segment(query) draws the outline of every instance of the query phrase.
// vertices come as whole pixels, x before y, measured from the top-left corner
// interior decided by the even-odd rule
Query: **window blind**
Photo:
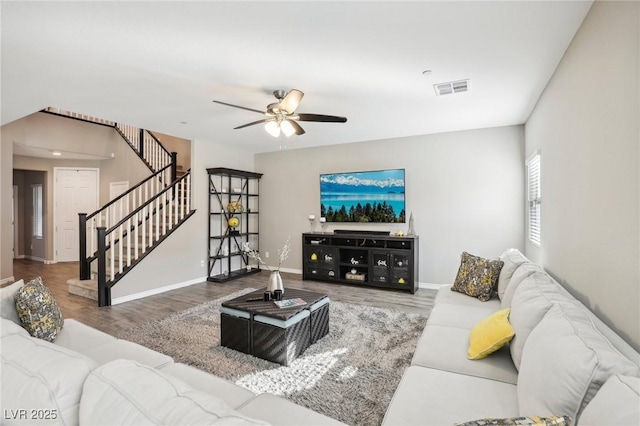
[[[541,238],[541,207],[540,184],[540,154],[536,152],[527,162],[528,204],[528,238],[530,242],[537,246],[540,246]]]

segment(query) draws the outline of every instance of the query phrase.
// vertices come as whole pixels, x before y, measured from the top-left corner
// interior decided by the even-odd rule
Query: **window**
[[[33,184],[32,187],[33,216],[32,225],[32,233],[34,238],[43,238],[43,227],[42,223],[43,209],[43,184]]]
[[[528,159],[526,164],[527,170],[528,204],[528,238],[530,242],[539,247],[540,246],[541,226],[541,206],[540,183],[540,153],[538,151]]]

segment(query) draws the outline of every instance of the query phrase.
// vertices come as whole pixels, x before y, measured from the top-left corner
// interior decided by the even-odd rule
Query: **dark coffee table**
[[[329,333],[329,297],[325,294],[292,288],[286,288],[282,299],[302,298],[308,304],[289,308],[280,308],[272,301],[247,301],[248,299],[261,298],[265,290],[258,290],[222,303],[221,312],[221,345],[242,352],[287,366],[308,348],[307,347]]]

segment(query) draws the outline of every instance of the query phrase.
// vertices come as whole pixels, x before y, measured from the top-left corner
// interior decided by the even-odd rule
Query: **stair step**
[[[97,280],[90,280],[71,279],[67,280],[68,288],[69,293],[97,301],[98,299],[98,287]]]

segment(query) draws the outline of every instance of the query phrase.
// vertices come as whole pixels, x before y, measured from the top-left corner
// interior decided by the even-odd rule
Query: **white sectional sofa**
[[[9,312],[12,304],[4,300],[2,306],[0,329],[1,386],[0,403],[2,410],[1,425],[63,424],[120,425],[166,424],[275,425],[343,425],[341,423],[277,396],[268,394],[257,395],[233,383],[187,365],[174,362],[172,358],[137,344],[116,338],[72,319],[65,319],[63,328],[54,343],[32,337],[15,321],[17,314]]]
[[[438,292],[433,310],[417,346],[411,365],[405,372],[384,418],[383,425],[449,425],[488,418],[511,418],[525,416],[570,416],[577,425],[640,425],[640,354],[602,322],[538,266],[530,262],[517,250],[509,249],[500,256],[504,264],[499,276],[497,296],[485,302],[458,292],[451,291],[451,286],[443,286]],[[471,360],[467,357],[470,332],[479,321],[504,308],[510,308],[509,321],[515,334],[510,343],[483,359]]]
[[[485,302],[452,290],[450,285],[441,288],[412,360],[412,365],[406,370],[387,411],[383,424],[391,426],[422,425],[449,425],[486,418],[567,415],[580,425],[640,425],[640,354],[575,299],[537,265],[530,263],[518,250],[510,249],[500,256],[504,263],[498,281],[497,296]],[[119,424],[332,425],[341,423],[268,393],[257,395],[230,382],[187,365],[176,363],[169,357],[131,342],[118,339],[68,318],[54,343],[32,338],[19,324],[4,288],[1,302],[1,390],[2,424]],[[483,359],[470,361],[467,356],[470,332],[479,321],[504,308],[510,308],[509,320],[516,335],[510,343]]]

